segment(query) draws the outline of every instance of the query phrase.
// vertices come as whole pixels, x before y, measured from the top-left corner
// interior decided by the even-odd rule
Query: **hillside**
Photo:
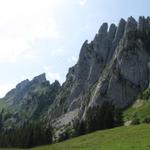
[[[135,124],[146,123],[150,123],[150,88],[147,88],[146,90],[139,95],[139,97],[132,106],[131,106],[126,110],[124,111],[123,115],[124,121],[126,125]]]
[[[117,25],[113,24],[103,23],[92,41],[88,42],[86,39],[81,48],[78,60],[74,66],[70,68],[66,76],[66,80],[61,86],[57,80],[51,84],[47,81],[45,73],[35,77],[30,81],[27,79],[18,84],[15,88],[8,92],[4,98],[0,99],[0,147],[15,147],[28,148],[40,145],[47,144],[67,139],[97,130],[102,130],[122,125],[122,110],[127,109],[124,114],[124,118],[125,122],[135,119],[139,123],[143,123],[143,118],[150,114],[147,114],[149,107],[149,100],[143,102],[142,107],[138,107],[138,112],[135,113],[136,109],[131,105],[137,103],[137,97],[148,88],[150,81],[150,17],[140,17],[136,21],[131,15],[127,20],[121,19]],[[140,97],[140,104],[144,98]]]
[[[149,150],[150,148],[150,142],[149,144],[150,138],[150,126],[148,125],[139,125],[141,126],[136,126],[124,127],[116,128],[108,130],[100,131],[90,134],[77,138],[64,142],[55,145],[44,147],[32,149],[35,150],[79,150],[100,150],[98,149],[107,150]]]
[[[33,81],[25,80],[20,83],[13,89],[9,92],[8,92],[4,98],[0,99],[0,114],[2,117],[3,127],[12,129],[14,125],[15,127],[18,126],[20,127],[25,125],[30,120],[34,121],[35,120],[39,119],[44,116],[45,113],[47,113],[48,108],[53,102],[59,90],[60,86],[59,82],[57,81],[51,84],[46,80],[45,73],[33,78]]]
[[[150,148],[150,142],[149,144],[150,138],[150,125],[148,125],[142,124],[142,125],[126,127],[121,127],[107,130],[101,131],[99,131],[86,135],[76,138],[63,142],[56,144],[48,146],[39,147],[30,149],[31,150],[101,150],[99,149],[106,150],[149,150]],[[0,150],[4,150],[2,149],[0,149]]]
[[[108,23],[103,23],[95,37],[91,42],[85,41],[82,46],[77,64],[70,68],[65,81],[62,86],[53,104],[50,106],[48,116],[50,120],[54,120],[54,127],[56,127],[56,138],[58,135],[58,129],[64,130],[66,126],[72,122],[72,120],[79,119],[79,120],[86,119],[87,113],[92,107],[97,106],[101,107],[106,102],[113,105],[119,109],[123,109],[128,107],[132,105],[136,100],[138,95],[147,88],[149,84],[150,70],[149,62],[150,54],[150,47],[149,43],[150,39],[150,17],[139,17],[139,20],[137,22],[133,17],[129,17],[127,20],[121,19],[118,25],[112,24],[108,26]],[[104,117],[103,120],[107,120]]]

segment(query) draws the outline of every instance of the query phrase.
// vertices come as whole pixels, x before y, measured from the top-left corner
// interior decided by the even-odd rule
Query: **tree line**
[[[0,131],[0,147],[6,147],[10,148],[14,147],[23,148],[28,148],[36,146],[41,145],[51,144],[52,142],[52,129],[49,125],[49,127],[44,127],[42,123],[41,122],[39,123],[30,123],[25,125],[25,126],[13,129],[9,129],[3,130]]]
[[[106,129],[111,128],[122,125],[122,119],[121,110],[118,110],[112,103],[108,102],[104,102],[101,106],[97,106],[91,107],[87,110],[86,117],[80,121],[78,120],[73,121],[72,128],[67,128],[64,132],[59,135],[59,137],[58,141],[63,141],[73,137],[75,137],[88,133],[98,130]],[[53,130],[51,126],[52,125],[46,125],[47,123],[40,122],[37,121],[33,123],[29,123],[24,125],[24,126],[16,128],[4,130],[2,127],[1,120],[1,116],[0,119],[0,147],[6,147],[10,148],[14,147],[23,148],[28,148],[36,146],[41,145],[51,144],[53,141],[52,142],[53,134]]]
[[[73,132],[69,132],[71,131],[67,128],[65,132],[61,133],[59,141],[62,141],[70,138],[75,137],[82,135],[98,130],[108,129],[111,128],[123,125],[122,114],[122,110],[121,110],[117,108],[111,103],[107,101],[106,101],[100,106],[96,106],[90,107],[87,111],[85,118],[86,119],[78,120],[74,120],[73,125]]]

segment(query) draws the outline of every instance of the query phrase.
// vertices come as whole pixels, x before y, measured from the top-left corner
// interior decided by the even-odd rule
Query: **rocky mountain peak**
[[[138,26],[138,30],[142,32],[143,31],[146,29],[146,30],[150,29],[150,17],[145,18],[144,16],[140,16],[139,19]]]
[[[118,25],[115,36],[114,41],[115,44],[117,44],[120,40],[122,37],[124,33],[126,22],[124,19],[121,19]]]
[[[16,86],[16,89],[18,89],[22,90],[23,89],[30,84],[30,81],[27,79],[23,81]]]
[[[53,85],[60,87],[61,86],[58,80],[55,80],[54,83],[50,84]]]
[[[66,81],[61,88],[60,92],[56,98],[55,103],[56,109],[51,112],[49,117],[54,118],[58,117],[67,112],[76,111],[79,109],[81,114],[85,114],[88,107],[92,107],[94,105],[101,105],[105,101],[109,101],[115,104],[117,107],[124,108],[131,104],[140,91],[147,87],[149,78],[148,71],[149,54],[148,53],[149,49],[146,49],[149,38],[146,37],[147,41],[143,39],[145,32],[138,34],[139,30],[144,31],[150,29],[150,18],[140,17],[138,22],[133,17],[129,17],[127,21],[123,19],[120,20],[118,25],[111,24],[108,30],[108,23],[103,23],[100,28],[93,41],[89,43],[85,41],[82,47],[80,52],[79,59],[76,65],[69,70]]]
[[[106,35],[107,33],[108,27],[108,23],[103,23],[100,28],[98,33],[101,34]]]
[[[40,84],[46,82],[47,81],[46,78],[46,74],[44,73],[40,75],[35,77],[34,78],[31,82],[32,83]]]
[[[135,31],[137,28],[137,22],[132,16],[128,18],[125,28],[125,33],[132,31]]]
[[[58,83],[60,82],[56,80],[49,86],[53,89],[56,89],[58,91],[61,87],[60,83]]]
[[[108,36],[111,42],[113,40],[117,29],[117,26],[115,24],[111,24],[109,29]]]

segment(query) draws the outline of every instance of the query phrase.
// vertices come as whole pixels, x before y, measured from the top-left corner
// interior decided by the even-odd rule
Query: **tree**
[[[106,129],[108,128],[112,128],[112,127],[120,125],[122,123],[121,119],[122,121],[121,115],[121,111],[120,111],[116,108],[115,107],[111,102],[106,101],[100,106],[95,106],[88,109],[86,117],[86,122],[87,130],[88,132],[92,132],[96,130]]]
[[[77,120],[73,122],[73,127],[74,131],[73,136],[78,136],[86,134],[87,130],[86,128],[86,124],[84,120],[78,121],[80,120]]]
[[[0,132],[1,130],[3,125],[2,124],[2,113],[0,113]]]
[[[52,142],[52,128],[53,127],[49,126],[46,128],[42,122],[37,122],[33,123],[30,123],[18,128],[15,128],[13,129],[0,132],[0,147],[15,147],[24,148],[28,148],[40,145],[51,144]]]

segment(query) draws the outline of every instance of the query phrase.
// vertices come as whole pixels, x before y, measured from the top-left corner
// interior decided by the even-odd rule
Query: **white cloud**
[[[45,71],[48,79],[48,81],[49,79],[51,83],[55,81],[56,80],[57,80],[62,83],[62,80],[59,73],[54,71],[54,68],[50,66],[45,66],[43,67],[44,69],[44,73]]]
[[[77,63],[77,58],[74,56],[70,57],[72,58],[68,58],[68,62],[71,63]]]
[[[7,92],[13,88],[14,88],[14,85],[12,84],[0,84],[0,96],[1,98],[4,97]]]
[[[60,48],[56,49],[52,49],[50,52],[50,53],[52,56],[56,56],[61,55],[65,53],[65,50],[63,48]]]
[[[83,6],[87,3],[87,0],[80,0],[79,3],[82,7]]]
[[[57,11],[62,7],[69,1],[67,0],[34,0],[4,0],[6,1],[0,0],[0,63],[5,62],[9,62],[11,63],[16,62],[17,58],[25,54],[24,51],[28,51],[28,49],[32,50],[32,43],[37,39],[46,39],[44,38],[53,39],[57,39],[61,37],[61,34],[57,28],[57,23],[53,15],[54,11]],[[30,52],[27,57],[31,56]]]
[[[52,72],[48,72],[47,75],[51,82],[55,81],[56,80],[60,81],[61,79],[61,78],[59,73]]]

